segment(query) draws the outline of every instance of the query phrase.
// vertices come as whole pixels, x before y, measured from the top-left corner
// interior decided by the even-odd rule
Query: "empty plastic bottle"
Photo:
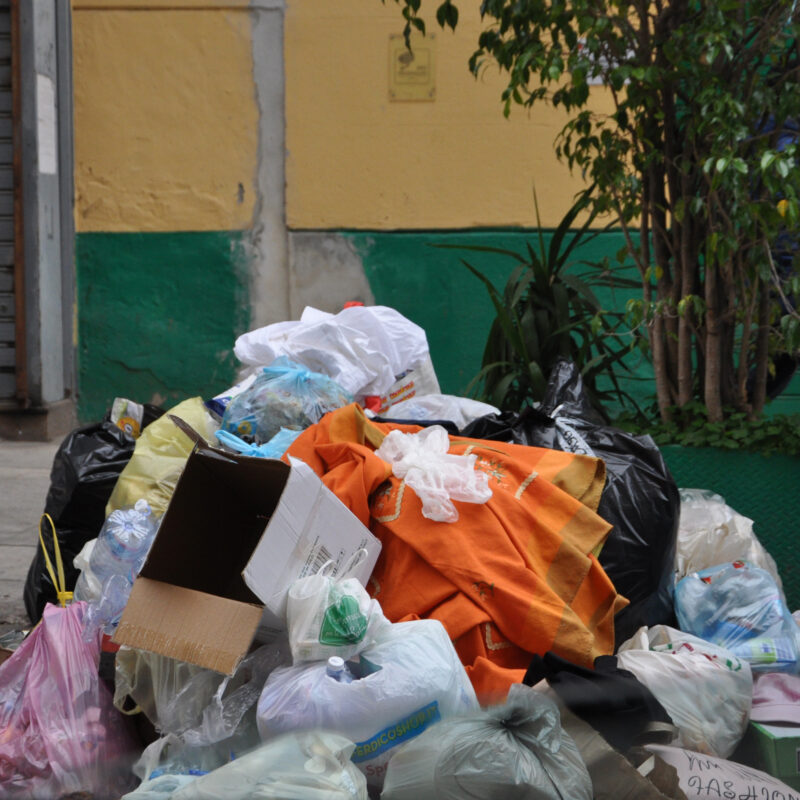
[[[149,504],[142,498],[131,508],[115,510],[108,516],[99,535],[90,560],[91,569],[102,583],[112,575],[120,574],[132,580],[141,568],[157,531],[158,521],[153,515]]]
[[[348,684],[353,682],[354,678],[344,661],[341,657],[336,656],[332,656],[328,658],[326,670],[326,674],[338,682]]]
[[[134,507],[114,511],[107,518],[92,550],[88,565],[80,575],[75,588],[75,599],[88,601],[90,606],[85,619],[85,635],[90,637],[99,626],[109,635],[115,629],[130,594],[133,582],[141,568],[158,530],[158,522],[146,500],[138,500]],[[98,584],[101,588],[98,596],[97,588]]]

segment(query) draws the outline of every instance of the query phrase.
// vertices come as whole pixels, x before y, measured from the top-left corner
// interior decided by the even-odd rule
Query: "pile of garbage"
[[[102,421],[71,432],[56,454],[24,600],[34,628],[0,637],[0,797],[151,800],[299,798],[414,800],[499,797],[538,800],[705,798],[798,800],[800,791],[800,629],[786,602],[776,565],[753,533],[753,525],[710,491],[677,488],[653,440],[614,429],[589,405],[576,367],[562,361],[550,377],[547,396],[537,407],[511,411],[440,393],[424,331],[391,308],[352,306],[335,315],[308,308],[298,320],[268,326],[240,336],[234,349],[243,366],[238,384],[214,398],[191,398],[166,411],[119,398]]]

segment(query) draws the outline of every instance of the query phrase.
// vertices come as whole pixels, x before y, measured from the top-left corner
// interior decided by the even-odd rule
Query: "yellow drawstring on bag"
[[[66,591],[66,585],[62,558],[55,525],[50,515],[46,513],[40,518],[39,529],[39,537],[47,568],[49,574],[56,591],[58,601],[62,607],[66,607],[67,603],[72,601],[73,597],[73,591]],[[56,562],[57,576],[46,547],[42,531],[42,524],[45,519],[49,522],[52,531],[54,550]]]

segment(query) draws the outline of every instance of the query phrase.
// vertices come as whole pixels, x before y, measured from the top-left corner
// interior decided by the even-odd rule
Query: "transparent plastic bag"
[[[87,792],[97,798],[115,798],[131,787],[130,765],[134,757],[135,744],[127,726],[127,720],[113,707],[110,692],[99,679],[100,633],[87,643],[82,636],[86,604],[78,602],[64,608],[47,604],[41,622],[0,668],[0,796],[6,800],[26,799],[50,800],[72,792]]]
[[[796,673],[800,667],[798,663],[798,628],[783,599],[781,590],[767,571],[741,560],[692,573],[678,582],[675,592],[675,610],[681,629],[729,650],[750,663],[754,671]]]
[[[592,782],[575,743],[561,727],[558,709],[553,701],[531,688],[516,683],[511,686],[506,703],[480,712],[443,721],[399,749],[389,763],[381,799],[386,800],[461,800],[465,798],[501,798],[514,800],[593,800]]]
[[[114,703],[118,708],[125,708],[128,696],[148,718],[159,732],[180,735],[186,743],[198,746],[216,742],[232,736],[247,710],[254,707],[270,672],[278,666],[289,662],[289,650],[284,638],[270,644],[261,646],[241,662],[233,676],[228,676],[153,653],[123,647],[117,652]]]
[[[366,783],[364,777],[349,760],[354,747],[352,742],[337,734],[313,731],[282,736],[193,781],[180,789],[172,796],[173,800],[319,800],[367,800]]]
[[[389,433],[376,451],[377,456],[391,464],[394,476],[404,481],[417,495],[422,503],[422,515],[431,520],[451,523],[458,520],[458,513],[452,501],[475,503],[486,503],[492,496],[487,474],[474,468],[478,456],[449,455],[450,439],[443,427],[435,425],[413,434],[408,434],[395,430]]]
[[[779,588],[782,586],[775,561],[760,543],[753,531],[753,520],[743,516],[730,507],[720,495],[708,490],[681,488],[680,493],[680,515],[675,566],[678,578],[682,578],[691,573],[738,560],[746,561],[765,570],[772,576]]]
[[[372,599],[357,578],[348,577],[366,555],[366,550],[359,550],[348,562],[340,575],[333,576],[329,574],[334,562],[329,562],[317,573],[298,580],[290,587],[287,598],[287,622],[289,642],[294,664],[310,661],[326,660],[333,655],[346,660],[372,645],[391,625],[384,615],[377,600]]]
[[[325,375],[312,371],[282,356],[260,372],[252,386],[231,400],[225,410],[222,421],[222,429],[246,440],[261,444],[268,442],[283,428],[301,430],[319,421],[325,413],[349,404],[354,399],[333,380]]]
[[[252,750],[260,744],[254,713],[251,709],[243,718],[233,735],[217,742],[198,745],[190,745],[180,736],[171,733],[161,737],[147,746],[133,767],[134,774],[146,781],[152,781],[167,775],[180,775],[197,777],[208,773]]]
[[[726,758],[732,754],[745,732],[752,701],[752,673],[748,662],[738,658],[730,651],[692,635],[663,625],[642,628],[620,647],[617,654],[618,666],[631,672],[648,688],[669,714],[678,732],[675,744],[710,755]]]
[[[469,679],[442,624],[435,619],[393,624],[377,644],[362,652],[357,662],[348,662],[356,679],[350,683],[339,682],[327,674],[325,662],[275,670],[267,681],[258,703],[258,729],[264,740],[289,731],[319,729],[333,730],[357,742],[352,760],[366,774],[369,785],[381,786],[386,766],[396,747],[413,738],[438,720],[478,709],[478,703]]]
[[[241,663],[232,677],[149,653],[124,649],[118,651],[115,704],[121,706],[127,694],[139,702],[140,707],[164,736],[148,745],[134,767],[135,774],[149,782],[164,775],[204,775],[253,749],[260,742],[256,722],[256,704],[268,675],[277,664],[289,662],[288,644],[282,639],[257,649]]]

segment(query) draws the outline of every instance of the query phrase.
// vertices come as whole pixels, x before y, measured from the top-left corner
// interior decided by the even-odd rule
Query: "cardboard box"
[[[248,457],[211,448],[181,421],[180,427],[197,442],[177,485],[147,559],[134,585],[113,642],[157,653],[231,675],[255,639],[285,627],[286,596],[292,581],[315,572],[330,558],[339,570],[362,547],[369,555],[352,573],[366,585],[380,552],[381,544],[301,460],[292,460],[291,466],[277,460]]]
[[[793,725],[782,725],[750,722],[745,740],[745,748],[748,763],[782,781],[796,790],[800,790],[800,727]]]

